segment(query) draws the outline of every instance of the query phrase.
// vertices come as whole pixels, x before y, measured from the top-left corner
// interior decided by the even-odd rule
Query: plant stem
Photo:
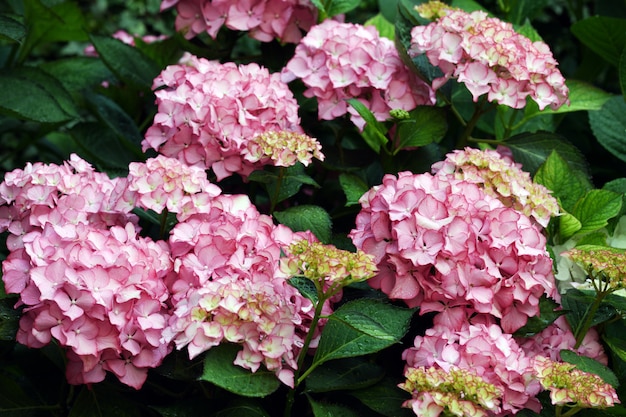
[[[324,298],[318,287],[318,293],[319,297],[311,323],[302,348],[298,357],[297,368],[294,372],[294,388],[288,392],[285,408],[284,417],[290,417],[295,398],[296,390],[304,379],[309,375],[312,370],[316,368],[316,364],[312,364],[304,373],[300,374],[311,342],[313,338],[314,332],[321,317],[322,309],[327,298]]]
[[[585,320],[582,325],[577,327],[575,334],[576,344],[575,342],[574,349],[579,348],[583,341],[583,340],[592,324],[593,319],[603,300],[609,292],[603,291],[598,291],[596,298],[593,303],[588,309],[585,316]]]
[[[280,193],[280,190],[284,176],[285,167],[280,167],[278,174],[278,177],[275,185],[275,189],[273,194],[270,198],[270,213],[273,213],[276,206],[277,205]]]

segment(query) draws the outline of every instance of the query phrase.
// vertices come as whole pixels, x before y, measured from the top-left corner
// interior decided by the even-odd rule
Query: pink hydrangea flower
[[[599,340],[599,335],[595,328],[591,328],[584,337],[583,341],[579,347],[575,349],[576,340],[568,323],[564,316],[560,316],[551,324],[542,331],[528,338],[521,338],[517,341],[527,354],[534,356],[541,355],[549,358],[554,361],[561,361],[560,350],[572,350],[580,355],[589,357],[605,365],[608,363],[608,358],[602,345]]]
[[[303,94],[307,97],[316,97],[318,102],[319,119],[331,120],[350,112],[353,121],[360,129],[365,123],[355,110],[347,104],[346,99],[357,98],[381,121],[389,119],[389,111],[393,109],[412,110],[418,105],[434,104],[434,93],[427,84],[410,72],[402,62],[392,41],[380,36],[374,26],[366,27],[357,24],[343,23],[332,20],[327,20],[313,27],[297,46],[294,57],[290,60],[283,71],[283,80],[288,82],[297,78],[302,79],[307,88]]]
[[[451,78],[455,78],[466,85],[476,102],[478,97],[487,94],[487,99],[517,109],[523,108],[526,104],[526,98],[531,97],[542,110],[547,106],[555,109],[567,103],[568,89],[549,48],[544,42],[531,40],[515,32],[512,25],[491,17],[482,11],[467,12],[446,6],[441,6],[441,2],[431,2],[418,6],[418,11],[422,11],[424,17],[436,19],[432,24],[414,27],[411,33],[412,39],[409,54],[413,56],[425,54],[431,64],[440,68],[445,75],[432,81],[436,90]],[[438,3],[435,14],[430,10],[432,3]]]
[[[482,150],[469,148],[462,150],[457,150],[447,155],[445,160],[435,163],[432,167],[433,174],[446,175],[477,184],[482,188],[484,192],[497,198],[508,207],[512,207],[522,213],[531,218],[542,227],[546,227],[552,217],[559,214],[559,204],[548,189],[540,184],[534,183],[529,173],[522,170],[521,164],[515,163],[511,158],[493,150]]]
[[[189,166],[176,159],[160,155],[155,158],[150,158],[144,163],[134,162],[129,164],[128,189],[137,193],[137,206],[160,213],[165,209],[174,213],[180,213],[188,211],[199,204],[203,204],[207,198],[215,197],[221,193],[220,188],[208,181],[205,171],[201,167]]]
[[[251,37],[263,42],[269,42],[276,38],[282,42],[289,43],[297,43],[302,37],[302,31],[307,31],[317,20],[317,8],[308,0],[211,0],[207,1],[193,0],[163,0],[161,4],[161,11],[176,6],[177,14],[175,25],[177,31],[181,31],[188,40],[198,35],[205,32],[215,39],[220,29],[224,26],[232,30],[247,31]]]
[[[159,340],[168,316],[165,304],[169,294],[163,280],[172,267],[168,247],[137,236],[137,217],[129,213],[134,206],[135,193],[128,191],[126,179],[110,179],[106,174],[95,172],[91,166],[75,155],[62,165],[28,164],[24,170],[15,170],[6,174],[0,186],[0,201],[6,217],[1,226],[10,233],[7,241],[10,252],[3,264],[3,280],[7,293],[20,294],[18,305],[25,306],[17,336],[19,342],[30,347],[42,347],[54,339],[66,350],[68,358],[67,377],[70,383],[77,384],[97,382],[103,380],[107,371],[113,372],[123,383],[139,389],[145,380],[148,368],[158,367],[169,348]]]
[[[222,64],[193,56],[187,55],[180,64],[169,66],[155,79],[154,85],[158,108],[152,125],[147,131],[143,145],[144,150],[151,148],[166,156],[176,158],[188,165],[211,168],[219,180],[236,173],[246,177],[254,170],[262,166],[261,162],[251,162],[246,156],[249,142],[258,135],[273,131],[284,131],[302,133],[296,100],[286,84],[280,81],[280,74],[270,74],[268,70],[255,64],[237,66],[233,63]],[[264,159],[262,163],[271,163],[272,159]]]
[[[174,260],[174,272],[167,280],[172,296],[173,314],[164,333],[164,340],[174,342],[178,350],[186,347],[191,358],[221,343],[229,342],[242,344],[242,348],[234,363],[255,372],[262,365],[274,372],[284,384],[294,387],[294,371],[297,367],[296,360],[307,332],[319,330],[309,328],[315,307],[286,281],[288,277],[280,268],[281,249],[298,239],[313,239],[309,234],[295,233],[283,226],[275,226],[269,216],[260,214],[245,195],[233,196],[221,195],[216,197],[198,213],[190,216],[176,225],[171,233],[170,244]],[[324,310],[328,315],[331,311],[328,304]]]
[[[403,358],[406,362],[406,369],[423,367],[439,369],[445,372],[449,372],[459,369],[468,371],[488,384],[492,384],[501,395],[499,405],[495,401],[491,402],[492,415],[504,416],[514,414],[525,407],[538,412],[541,407],[539,402],[535,397],[540,390],[540,386],[533,378],[533,358],[526,355],[510,334],[504,333],[500,327],[483,314],[479,320],[473,321],[464,320],[459,327],[439,325],[427,330],[424,336],[416,336],[413,347],[404,351]]]
[[[445,176],[401,172],[398,176],[386,175],[381,185],[374,187],[360,199],[362,208],[356,219],[356,228],[349,234],[356,247],[375,256],[379,272],[369,283],[392,298],[404,300],[411,307],[420,306],[420,312],[442,311],[449,307],[462,306],[499,318],[504,331],[511,333],[523,326],[528,318],[539,314],[539,300],[542,295],[558,298],[552,271],[552,262],[546,250],[546,239],[529,218],[484,192],[475,184]]]

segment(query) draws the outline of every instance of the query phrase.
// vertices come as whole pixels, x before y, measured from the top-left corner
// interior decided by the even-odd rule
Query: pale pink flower
[[[316,97],[318,101],[318,115],[320,119],[331,120],[349,112],[353,121],[361,130],[365,123],[355,110],[346,104],[346,99],[357,98],[381,121],[388,119],[390,109],[413,110],[417,105],[434,104],[434,94],[428,85],[410,72],[402,62],[392,41],[380,36],[375,27],[326,20],[312,28],[296,47],[295,54],[283,71],[283,80],[288,82],[300,77],[307,88],[303,94],[307,97]]]
[[[432,171],[437,175],[449,176],[479,185],[485,193],[496,197],[506,205],[530,217],[541,227],[546,227],[552,217],[559,215],[559,203],[547,188],[534,182],[529,173],[522,170],[521,164],[515,162],[510,158],[497,151],[466,148],[448,154],[444,160],[433,164]]]
[[[515,32],[512,25],[489,16],[483,11],[466,12],[435,1],[420,5],[416,8],[425,18],[434,19],[433,23],[423,26],[416,26],[411,32],[412,39],[409,54],[413,56],[425,54],[431,64],[440,68],[445,75],[432,81],[433,88],[438,89],[450,79],[455,78],[466,85],[476,102],[480,96],[487,94],[488,101],[493,101],[515,108],[523,108],[526,104],[526,97],[531,97],[542,110],[548,106],[555,109],[568,102],[568,90],[563,77],[557,68],[558,64],[547,45],[541,41],[533,42],[522,35]]]
[[[500,319],[503,329],[511,333],[523,326],[528,318],[539,314],[539,301],[542,296],[557,297],[550,256],[546,250],[546,240],[529,218],[486,193],[475,184],[448,176],[400,172],[398,176],[386,175],[381,185],[374,187],[360,199],[362,208],[356,219],[356,228],[349,234],[357,248],[374,256],[379,272],[369,283],[392,298],[404,300],[411,307],[420,306],[420,314],[430,311],[443,311],[449,307],[463,306]]]
[[[148,159],[145,163],[134,162],[129,164],[128,189],[137,193],[137,206],[160,213],[165,209],[174,213],[180,213],[185,210],[186,206],[193,205],[195,200],[200,194],[210,197],[214,197],[220,194],[221,190],[215,185],[210,183],[207,178],[206,173],[203,169],[195,166],[189,166],[176,159],[160,155],[155,158]]]
[[[215,39],[220,29],[224,26],[230,30],[249,31],[249,36],[263,42],[269,42],[275,39],[288,43],[296,43],[302,38],[302,31],[308,31],[317,19],[317,9],[309,0],[211,0],[207,1],[193,0],[163,0],[161,4],[161,11],[176,6],[177,14],[175,25],[176,30],[182,32],[187,39],[191,39],[197,35],[205,32]]]
[[[474,321],[464,321],[458,329],[440,325],[427,330],[424,336],[416,336],[414,346],[403,352],[407,373],[412,368],[429,368],[447,373],[454,372],[458,369],[469,372],[476,378],[494,387],[493,394],[499,393],[499,403],[491,397],[489,415],[511,415],[526,407],[539,412],[541,405],[535,397],[540,390],[539,384],[533,380],[532,358],[526,355],[510,334],[503,333],[501,328],[489,320],[482,323],[484,316]]]
[[[221,195],[212,199],[200,212],[190,215],[173,228],[170,238],[170,245],[174,259],[174,271],[167,280],[174,312],[163,334],[166,342],[173,342],[179,350],[186,347],[191,358],[221,343],[228,342],[241,344],[242,348],[234,363],[255,372],[261,364],[275,373],[282,382],[293,387],[293,372],[297,367],[296,360],[307,332],[320,330],[309,328],[313,314],[313,304],[287,282],[288,275],[280,269],[281,251],[295,240],[313,238],[310,234],[295,233],[283,226],[275,226],[270,217],[259,213],[246,196]],[[332,312],[327,304],[324,309],[326,315]]]
[[[268,132],[291,132],[295,135],[302,133],[296,100],[286,84],[280,81],[280,74],[270,74],[268,70],[255,64],[239,65],[232,63],[222,64],[186,54],[180,64],[168,66],[155,80],[154,88],[167,87],[156,90],[158,110],[152,126],[147,130],[143,145],[144,150],[151,148],[166,156],[178,159],[186,164],[206,168],[211,168],[219,180],[236,173],[246,177],[254,170],[275,161],[269,157],[251,162],[249,154],[249,143],[255,138]],[[305,157],[298,155],[305,161]]]

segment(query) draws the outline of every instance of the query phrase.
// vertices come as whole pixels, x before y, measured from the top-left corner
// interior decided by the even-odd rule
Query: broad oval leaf
[[[358,176],[354,174],[342,173],[339,177],[339,181],[342,188],[346,196],[346,206],[349,206],[359,204],[360,199],[369,189],[369,188],[366,182]]]
[[[384,377],[384,369],[376,364],[356,358],[346,358],[346,359],[331,361],[315,369],[306,379],[306,390],[310,392],[325,392],[350,389],[354,390],[366,387],[375,384]]]
[[[608,190],[591,190],[585,194],[585,196],[578,201],[572,210],[571,214],[575,216],[581,223],[581,228],[577,233],[586,233],[594,231],[606,226],[608,224],[608,220],[618,215],[622,206],[622,195]]]
[[[399,341],[407,331],[414,310],[394,306],[379,300],[367,299],[359,299],[345,304],[335,311],[329,318],[322,333],[314,359],[314,365],[318,365],[329,360],[359,356],[379,351]]]
[[[398,123],[399,127],[398,131],[399,141],[395,150],[396,152],[403,149],[424,146],[434,142],[439,142],[444,136],[447,130],[446,116],[442,109],[429,106],[419,106],[410,112],[410,118],[402,121]]]
[[[240,347],[236,345],[228,344],[222,344],[212,348],[206,352],[203,374],[200,379],[210,382],[233,393],[247,397],[264,397],[272,393],[279,387],[280,383],[275,374],[262,368],[253,373],[249,370],[243,368],[233,364]]]
[[[72,98],[69,93],[58,80],[46,72],[34,67],[17,67],[19,68],[8,69],[0,72],[0,112],[18,118],[43,123],[59,123],[69,121],[79,116]],[[16,97],[21,98],[16,101]]]
[[[6,14],[0,14],[0,39],[3,39],[16,42],[21,42],[24,37],[26,33],[26,27],[16,20],[10,16]]]
[[[576,365],[576,368],[582,371],[594,374],[599,376],[607,383],[616,389],[619,385],[619,381],[616,375],[610,369],[599,362],[589,357],[579,355],[573,351],[564,349],[560,351],[561,360]]]
[[[610,63],[617,66],[623,49],[626,44],[626,19],[615,18],[604,16],[592,16],[577,22],[571,26],[571,31],[581,42]]]
[[[358,412],[344,405],[338,404],[328,403],[320,401],[316,401],[309,397],[309,402],[310,402],[314,417],[360,417]]]
[[[589,120],[592,131],[600,144],[618,158],[626,162],[626,137],[624,133],[626,130],[626,103],[623,96],[614,96],[603,105],[601,110],[589,113]]]
[[[576,202],[588,191],[592,189],[592,185],[588,179],[577,171],[573,170],[569,165],[557,152],[553,151],[544,163],[539,168],[534,178],[534,181],[545,186],[547,188],[552,191],[553,195],[558,198],[565,210],[571,210]]]
[[[571,168],[580,172],[588,176],[588,169],[586,160],[580,151],[573,145],[561,136],[553,133],[543,132],[535,133],[523,133],[512,137],[506,140],[505,145],[510,148],[513,154],[515,161],[522,164],[524,170],[534,175],[539,168],[553,151],[557,151],[562,158],[567,161]]]
[[[154,79],[159,73],[160,69],[156,63],[150,59],[137,49],[115,38],[95,35],[90,35],[90,39],[99,55],[105,64],[116,76],[120,80],[142,89],[150,89]]]
[[[281,223],[289,227],[295,231],[310,231],[323,243],[328,244],[331,240],[331,219],[328,213],[322,207],[311,205],[301,205],[288,208],[283,211],[273,213],[274,217]]]

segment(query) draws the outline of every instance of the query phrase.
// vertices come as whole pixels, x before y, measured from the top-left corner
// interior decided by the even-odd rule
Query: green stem
[[[165,233],[165,232],[167,225],[168,209],[164,207],[164,211],[161,214],[160,225],[159,234],[162,238],[166,238]]]
[[[285,408],[284,417],[290,417],[295,399],[296,390],[304,379],[309,375],[312,370],[316,368],[316,364],[312,364],[304,373],[300,374],[310,345],[313,338],[314,332],[321,317],[324,304],[327,298],[324,298],[322,293],[318,287],[318,295],[319,297],[311,323],[306,337],[298,358],[297,368],[294,372],[294,378],[295,384],[294,388],[288,392]]]
[[[469,138],[479,120],[482,113],[482,106],[478,105],[475,109],[473,114],[471,118],[468,122],[458,139],[455,147],[458,149],[463,149],[467,144]]]
[[[563,405],[559,405],[555,407],[555,413],[556,417],[570,417],[579,412],[582,408],[580,407],[575,407],[571,408],[565,412],[563,412]]]
[[[579,348],[582,343],[585,336],[592,325],[593,319],[603,300],[609,292],[603,291],[599,291],[596,298],[593,303],[586,312],[585,316],[585,320],[582,325],[579,325],[576,330],[575,335],[576,342],[574,346],[574,350],[575,349]]]
[[[273,194],[270,198],[270,213],[273,213],[278,202],[281,187],[284,176],[285,168],[281,166],[278,173],[278,177],[275,185],[275,189]]]

